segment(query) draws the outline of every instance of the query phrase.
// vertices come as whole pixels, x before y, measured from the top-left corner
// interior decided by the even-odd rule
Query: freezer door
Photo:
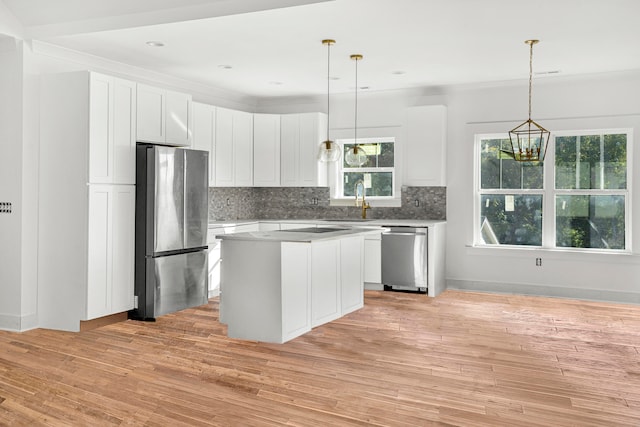
[[[154,283],[150,284],[154,289],[154,306],[152,318],[158,316],[196,306],[206,304],[208,300],[208,271],[207,250],[147,259],[153,272],[150,278]]]
[[[184,175],[185,171],[184,156],[184,150],[168,147],[156,146],[154,150],[154,181],[153,185],[154,191],[154,205],[153,209],[154,223],[154,253],[184,249]]]
[[[208,153],[205,151],[191,150],[183,150],[185,155],[185,169],[184,218],[185,222],[184,229],[184,244],[185,248],[194,248],[206,246],[207,242],[208,216]]]

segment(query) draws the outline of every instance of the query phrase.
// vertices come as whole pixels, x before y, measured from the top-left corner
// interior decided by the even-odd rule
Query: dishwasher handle
[[[413,236],[418,235],[427,235],[427,228],[403,227],[386,227],[389,229],[381,234],[386,235],[409,235]]]

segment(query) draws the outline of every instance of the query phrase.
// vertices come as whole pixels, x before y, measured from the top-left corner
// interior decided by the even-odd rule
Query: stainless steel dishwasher
[[[382,260],[382,281],[385,290],[408,291],[426,293],[428,285],[428,266],[427,262],[428,250],[428,229],[424,228],[400,226],[389,226],[387,231],[382,234],[381,256]]]

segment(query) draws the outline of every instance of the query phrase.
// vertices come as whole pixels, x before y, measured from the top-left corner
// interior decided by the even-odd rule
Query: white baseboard
[[[15,332],[23,332],[29,330],[34,329],[38,327],[37,314],[32,314],[21,316],[12,315],[0,314],[0,330]]]
[[[447,281],[447,289],[467,291],[488,292],[504,294],[525,295],[553,297],[586,300],[592,301],[636,304],[640,304],[640,293],[602,290],[571,288],[543,285],[520,284],[514,283],[503,283],[449,279]]]

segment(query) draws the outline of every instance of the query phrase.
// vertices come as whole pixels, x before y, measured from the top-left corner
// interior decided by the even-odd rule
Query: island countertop
[[[338,239],[350,235],[377,233],[384,231],[382,227],[348,227],[318,227],[255,232],[244,232],[229,234],[224,234],[216,235],[215,237],[222,240],[231,240],[285,242],[309,242],[323,240]]]

